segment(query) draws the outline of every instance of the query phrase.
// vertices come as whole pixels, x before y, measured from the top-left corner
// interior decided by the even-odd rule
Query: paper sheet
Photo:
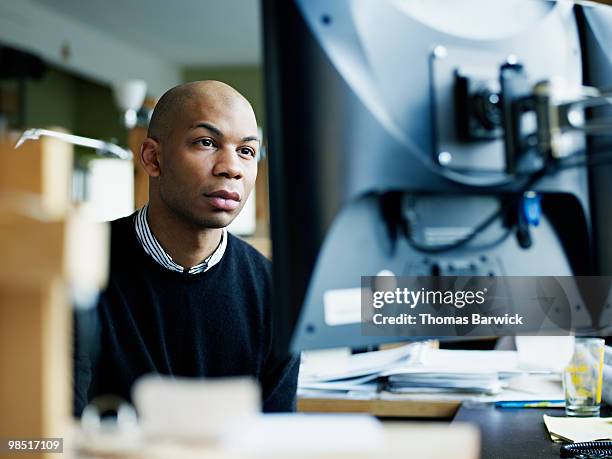
[[[300,383],[324,382],[361,377],[369,375],[378,374],[387,369],[394,367],[399,364],[409,364],[424,346],[429,346],[429,344],[421,343],[413,343],[396,348],[351,355],[342,361],[338,361],[335,366],[325,365],[313,365],[303,364],[300,370]],[[303,360],[307,362],[307,356]]]
[[[450,370],[465,372],[519,372],[517,351],[491,351],[459,350],[429,349],[423,353],[423,364],[428,367],[443,367]]]
[[[543,419],[552,440],[556,441],[560,440],[572,442],[582,442],[600,440],[612,440],[612,418],[596,418],[598,417],[585,418],[559,417],[544,415]]]
[[[248,377],[218,378],[209,379],[176,377],[157,375],[145,375],[137,380],[132,390],[134,402],[140,416],[140,423],[145,435],[158,438],[205,439],[216,439],[236,426],[259,415],[260,409],[260,391],[256,380]]]

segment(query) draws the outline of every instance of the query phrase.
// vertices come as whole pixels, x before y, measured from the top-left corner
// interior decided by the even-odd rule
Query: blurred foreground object
[[[145,375],[136,382],[132,391],[144,433],[151,438],[169,437],[185,441],[200,441],[216,440],[254,422],[261,411],[261,401],[260,389],[256,381],[248,377],[218,378],[203,379],[157,375]]]
[[[89,148],[95,151],[96,156],[87,160],[81,159],[77,161],[74,174],[70,168],[73,189],[70,193],[74,202],[87,204],[88,215],[95,221],[110,221],[123,216],[131,214],[134,210],[133,202],[134,186],[132,152],[113,143],[91,138],[79,136],[56,130],[36,128],[25,130],[14,147],[21,150],[28,140],[37,140],[43,137],[53,138],[69,144]],[[55,162],[55,153],[51,162]],[[64,185],[60,186],[63,194]],[[63,175],[59,180],[65,181]]]
[[[70,187],[73,163],[72,146],[52,137],[26,143],[19,151],[14,149],[17,137],[0,138],[0,252],[4,255],[0,270],[0,372],[3,376],[0,382],[0,438],[63,437],[71,418],[71,339],[72,335],[71,312],[71,297],[94,303],[98,290],[106,283],[108,260],[108,229],[106,225],[89,222],[77,209],[71,208]],[[28,457],[55,457],[41,452]]]

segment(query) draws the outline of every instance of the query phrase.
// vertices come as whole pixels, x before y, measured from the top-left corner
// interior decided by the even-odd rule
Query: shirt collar
[[[199,264],[187,269],[174,262],[171,257],[162,247],[151,231],[149,226],[147,217],[149,204],[147,204],[138,211],[134,219],[137,238],[140,243],[147,254],[153,258],[159,265],[171,271],[192,274],[196,274],[207,271],[220,261],[225,252],[228,237],[226,228],[223,228],[221,240],[218,246],[212,254]]]

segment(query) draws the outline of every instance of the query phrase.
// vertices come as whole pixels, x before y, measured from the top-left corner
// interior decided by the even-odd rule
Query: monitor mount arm
[[[455,81],[457,131],[458,137],[465,141],[480,141],[503,137],[505,152],[505,172],[510,175],[532,174],[550,160],[554,162],[584,149],[583,143],[572,143],[572,134],[612,135],[612,116],[602,116],[593,110],[604,107],[612,108],[612,91],[602,91],[596,88],[571,84],[559,77],[533,84],[522,64],[512,57],[500,67],[498,84],[457,73]]]

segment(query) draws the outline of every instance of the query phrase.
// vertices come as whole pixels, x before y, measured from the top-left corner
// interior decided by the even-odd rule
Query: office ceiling
[[[101,33],[129,43],[181,66],[252,65],[260,62],[261,49],[259,0],[62,0],[32,0],[33,2],[97,30]]]

